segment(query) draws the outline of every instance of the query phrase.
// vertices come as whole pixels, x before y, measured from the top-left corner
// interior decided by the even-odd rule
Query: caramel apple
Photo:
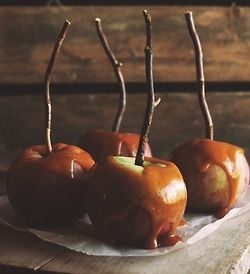
[[[96,228],[105,240],[113,244],[119,244],[130,245],[143,248],[150,249],[162,246],[168,246],[174,244],[181,239],[175,235],[177,227],[181,221],[184,213],[186,202],[186,188],[181,174],[178,169],[173,163],[153,158],[146,158],[143,162],[143,166],[138,166],[134,164],[135,159],[131,157],[117,156],[109,156],[95,165],[90,175],[90,178],[86,188],[86,199],[87,211],[92,222]]]
[[[140,135],[133,133],[124,133],[120,132],[120,126],[122,121],[126,106],[126,89],[123,76],[121,70],[122,63],[117,60],[111,50],[106,37],[103,32],[100,19],[96,17],[95,24],[97,33],[105,52],[111,63],[116,77],[119,83],[120,87],[120,94],[119,105],[117,113],[112,127],[112,131],[96,130],[90,132],[85,135],[81,138],[79,142],[79,146],[85,150],[90,153],[95,161],[99,161],[107,156],[118,156],[118,155],[135,157],[137,152],[137,148],[139,143]],[[145,155],[150,157],[152,155],[150,147],[147,142],[145,151]]]
[[[179,146],[173,150],[171,159],[177,165],[181,172],[187,187],[188,195],[187,207],[191,210],[206,213],[213,213],[222,218],[227,212],[245,193],[249,182],[249,168],[244,153],[243,149],[230,144],[213,140],[213,124],[205,98],[205,90],[203,66],[202,51],[199,38],[196,32],[191,11],[185,14],[190,35],[191,35],[195,50],[196,60],[197,79],[200,90],[199,93],[199,100],[206,126],[206,138],[193,140]]]
[[[148,100],[146,112],[138,149],[136,157],[114,156],[109,156],[100,161],[95,164],[90,173],[86,188],[86,204],[87,212],[93,224],[105,241],[113,244],[124,245],[130,245],[147,249],[152,249],[158,247],[173,245],[181,239],[176,235],[176,228],[182,220],[186,204],[187,196],[185,184],[181,174],[177,167],[171,162],[148,157],[144,157],[145,146],[148,135],[149,128],[151,124],[154,108],[154,93],[152,69],[151,26],[151,18],[147,11],[143,11],[147,28],[147,44],[145,49],[146,61],[146,69],[148,96]]]
[[[9,171],[7,186],[9,200],[15,211],[17,216],[24,222],[30,225],[41,226],[61,225],[73,222],[81,216],[85,210],[84,205],[84,191],[86,178],[89,170],[92,166],[94,162],[88,153],[77,147],[60,143],[53,145],[53,152],[47,154],[47,147],[44,145],[37,145],[26,148],[16,159],[12,164]]]
[[[101,160],[110,155],[117,156],[121,155],[124,156],[135,157],[136,155],[140,137],[138,134],[128,133],[124,133],[109,131],[96,130],[88,133],[83,137],[79,145],[81,147],[89,153],[93,158],[96,162]],[[150,147],[148,143],[146,143],[145,154],[147,156],[151,156],[151,151]]]
[[[84,194],[86,179],[88,173],[94,162],[91,156],[86,152],[75,146],[59,143],[51,146],[51,107],[49,86],[52,72],[55,62],[70,22],[66,20],[54,48],[45,77],[46,109],[47,126],[46,133],[47,145],[37,145],[26,148],[14,161],[10,167],[7,182],[7,189],[9,200],[18,218],[27,225],[44,227],[61,225],[70,223],[77,220],[85,211],[84,202]]]

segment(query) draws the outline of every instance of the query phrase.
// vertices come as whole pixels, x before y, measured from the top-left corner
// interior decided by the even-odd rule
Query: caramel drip
[[[222,168],[226,175],[229,183],[230,189],[230,197],[226,207],[218,212],[219,217],[223,217],[226,213],[234,204],[237,198],[237,189],[239,184],[240,172],[238,157],[240,154],[244,155],[244,151],[240,148],[236,146],[227,143],[214,141],[209,139],[196,139],[179,147],[172,153],[174,154],[180,152],[182,153],[178,157],[180,158],[181,156],[186,154],[189,159],[194,159],[194,160],[199,171],[203,173],[207,171],[210,166],[215,164]],[[185,165],[185,163],[182,164]]]
[[[151,232],[146,244],[146,248],[150,249],[162,246],[170,246],[171,240],[175,238],[176,229],[182,219],[185,208],[184,204],[185,204],[186,195],[182,195],[185,188],[182,177],[175,165],[170,162],[157,160],[151,158],[149,161],[153,164],[160,163],[165,164],[167,168],[153,165],[146,167],[145,166],[143,171],[145,178],[150,178],[147,187],[149,196],[143,200],[142,206],[151,214],[152,223]],[[175,195],[176,193],[175,199],[169,201],[166,196],[168,196],[171,189],[171,185]],[[179,185],[182,190],[180,195],[178,195],[178,189]],[[173,246],[176,242],[172,242]],[[163,190],[168,189],[167,192]],[[158,182],[155,184],[152,182]]]
[[[187,221],[183,218],[180,222],[178,226],[183,226],[187,224]]]
[[[174,246],[177,242],[182,241],[182,238],[177,235],[160,235],[158,239],[158,247],[163,247]]]

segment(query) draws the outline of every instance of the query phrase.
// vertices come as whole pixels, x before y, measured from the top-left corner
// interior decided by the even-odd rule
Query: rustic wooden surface
[[[205,274],[247,274],[250,267],[250,236],[249,232],[250,222],[250,215],[249,212],[225,223],[217,230],[206,238],[187,248],[181,249],[169,254],[155,257],[103,257],[89,256],[62,248],[53,244],[46,243],[31,235],[21,232],[20,233],[0,225],[0,271],[9,266],[15,267],[13,273],[26,273],[20,272],[25,268],[39,272],[67,273],[96,274],[102,273],[117,274],[159,274],[163,273],[172,274],[192,274],[196,273]],[[19,271],[17,267],[23,267]]]
[[[160,0],[124,0],[120,1],[114,0],[106,0],[105,3],[106,6],[113,5],[123,6],[130,5],[134,5],[132,6],[145,4],[154,5],[166,5],[170,6],[177,5],[188,5],[186,4],[194,5],[198,5],[205,6],[203,5],[214,6],[224,6],[231,5],[235,3],[242,6],[249,6],[249,3],[243,0],[222,0],[218,1],[214,0]],[[0,5],[3,6],[38,6],[51,5],[58,6],[62,5],[67,6],[72,6],[76,5],[79,6],[100,5],[104,5],[104,2],[101,0],[84,0],[86,1],[78,0],[71,0],[70,2],[66,0],[36,0],[35,2],[32,0],[14,0],[10,1],[6,0],[1,0]]]
[[[103,27],[118,60],[124,63],[123,71],[127,82],[144,82],[144,58],[145,30],[144,21],[141,10],[147,7],[150,11],[153,19],[154,51],[154,72],[156,81],[191,81],[195,80],[194,56],[192,43],[187,31],[186,24],[183,14],[187,9],[192,9],[197,27],[204,48],[205,74],[208,81],[248,81],[250,68],[249,54],[250,50],[250,7],[198,7],[188,6],[184,7],[162,6],[127,6],[123,7],[105,6],[83,6],[79,7],[61,6],[56,7],[46,6],[42,7],[0,7],[0,31],[1,35],[0,44],[0,83],[41,83],[44,77],[44,73],[53,44],[65,18],[72,19],[71,29],[66,40],[53,77],[55,82],[73,83],[92,82],[114,82],[115,78],[111,66],[106,57],[96,35],[92,19],[97,16],[103,18]]]

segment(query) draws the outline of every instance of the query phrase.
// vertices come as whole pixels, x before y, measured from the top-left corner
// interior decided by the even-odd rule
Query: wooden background
[[[42,82],[44,74],[53,44],[63,22],[67,18],[73,22],[66,40],[53,77],[55,83],[109,83],[115,81],[114,74],[98,40],[93,23],[93,18],[98,17],[102,18],[104,31],[117,58],[124,63],[123,71],[126,82],[144,82],[144,61],[145,27],[142,12],[142,8],[148,8],[152,16],[153,24],[154,54],[154,71],[155,81],[164,82],[195,81],[194,55],[193,48],[187,29],[183,13],[188,10],[193,10],[196,24],[204,51],[204,62],[207,81],[249,81],[249,72],[250,64],[249,60],[250,40],[249,30],[250,22],[250,7],[239,7],[234,5],[229,7],[155,6],[137,6],[119,7],[111,6],[107,7],[93,6],[70,7],[66,6],[26,7],[0,7],[0,30],[1,34],[0,49],[0,57],[1,83],[17,84],[37,83]]]

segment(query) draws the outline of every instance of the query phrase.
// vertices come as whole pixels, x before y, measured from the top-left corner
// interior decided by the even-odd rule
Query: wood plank
[[[106,94],[58,95],[52,95],[52,142],[63,142],[76,144],[81,136],[91,130],[98,129],[111,130],[112,125],[117,105],[118,95],[114,94]],[[155,156],[162,158],[167,158],[170,151],[177,145],[193,138],[204,136],[204,129],[203,120],[198,105],[197,99],[195,94],[183,93],[157,93],[157,96],[162,97],[162,102],[156,109],[150,134],[150,142]],[[7,96],[0,99],[0,166],[6,170],[17,153],[25,147],[31,145],[44,143],[45,137],[44,128],[44,109],[42,96]],[[222,140],[235,144],[244,148],[249,159],[250,157],[249,137],[250,135],[250,124],[249,120],[250,114],[250,94],[241,92],[237,93],[230,92],[228,93],[212,93],[207,94],[208,103],[211,109],[211,113],[214,120],[215,132],[215,139]],[[145,109],[146,97],[144,94],[128,94],[127,108],[122,125],[121,130],[129,132],[140,132],[142,124]]]
[[[73,252],[63,253],[40,269],[45,270],[63,273],[84,273],[89,274],[93,273],[97,274],[101,273],[140,274],[159,274],[163,273],[174,274],[191,274],[195,273],[208,274],[212,273],[229,274],[247,274],[250,267],[250,236],[249,232],[250,222],[250,213],[233,219],[226,223],[216,231],[208,237],[193,245],[188,247],[166,255],[154,257],[100,257],[88,256]]]
[[[6,193],[6,179],[7,175],[5,170],[3,175],[2,173],[0,176],[0,196]]]
[[[22,232],[18,232],[2,225],[0,225],[0,265],[8,266],[23,268],[27,268],[31,270],[38,270],[42,266],[64,251],[63,249],[55,245],[50,244],[42,241],[30,234]],[[0,271],[2,267],[0,266]]]
[[[119,83],[115,82],[110,83],[105,83],[52,83],[51,87],[53,91],[53,94],[58,94],[62,95],[69,94],[73,95],[78,94],[118,94],[120,91]],[[21,96],[28,95],[39,95],[43,93],[44,89],[44,83],[24,84],[20,84],[0,83],[0,89],[1,91],[0,96],[10,96],[17,95]],[[217,92],[250,92],[250,81],[228,81],[212,82],[206,81],[206,91],[210,93]],[[154,82],[155,90],[160,93],[195,93],[197,89],[197,82],[193,81],[194,82]],[[126,84],[126,90],[127,94],[145,94],[146,88],[146,82],[131,82]]]
[[[116,5],[120,6],[129,5],[160,5],[158,4],[165,5],[206,5],[221,6],[230,5],[234,3],[238,5],[248,6],[250,4],[243,0],[222,0],[218,2],[217,0],[144,0],[143,3],[139,0],[124,0],[120,1],[114,0],[105,0],[105,6],[110,5]],[[0,6],[6,5],[7,6],[27,6],[32,5],[30,6],[52,5],[56,5],[60,6],[61,5],[67,6],[78,5],[82,6],[83,5],[104,5],[103,0],[85,0],[84,2],[81,0],[71,0],[70,2],[66,0],[35,0],[37,1],[31,0],[27,0],[23,1],[17,0],[1,0]]]
[[[111,6],[75,6],[71,7],[67,6],[43,6],[39,7],[0,7],[0,30],[1,34],[0,49],[0,83],[42,83],[49,56],[58,32],[65,18],[72,19],[71,29],[66,40],[53,77],[55,82],[64,83],[103,82],[116,82],[115,78],[110,65],[98,41],[93,24],[93,18],[99,15],[103,20],[103,26],[112,47],[118,59],[124,63],[123,71],[127,82],[144,82],[144,58],[145,28],[140,6],[127,6],[123,7]],[[195,77],[194,56],[192,43],[187,31],[186,24],[183,14],[186,9],[192,9],[204,50],[205,71],[206,79],[210,81],[249,81],[250,64],[249,59],[250,45],[249,41],[250,7],[206,7],[188,6],[182,7],[148,6],[153,18],[154,48],[154,68],[155,80],[163,82],[174,81],[193,81]]]

